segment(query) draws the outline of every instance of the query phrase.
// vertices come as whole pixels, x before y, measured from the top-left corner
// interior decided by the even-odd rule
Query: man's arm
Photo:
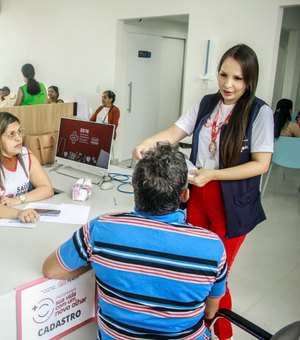
[[[227,271],[227,265],[226,254],[224,246],[221,240],[219,240],[219,245],[223,248],[219,249],[222,251],[222,255],[220,258],[218,268],[217,278],[207,298],[206,302],[205,311],[204,309],[205,319],[209,320],[213,319],[219,307],[219,303],[221,299],[225,293],[226,289]]]
[[[43,270],[43,275],[48,278],[58,279],[62,279],[65,280],[75,278],[91,269],[91,265],[83,266],[75,270],[66,270],[66,269],[62,267],[57,258],[57,256],[56,252],[52,252],[44,262],[42,272]]]
[[[206,306],[204,312],[205,316],[205,320],[206,319],[210,320],[214,318],[215,315],[218,310],[219,306],[219,303],[221,299],[221,297],[217,298],[214,298],[208,297],[206,302]]]

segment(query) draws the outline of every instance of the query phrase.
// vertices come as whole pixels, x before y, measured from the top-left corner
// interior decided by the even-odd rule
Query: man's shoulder
[[[112,221],[118,222],[116,221],[126,221],[128,218],[128,220],[134,217],[134,216],[132,213],[128,212],[113,212],[115,213],[109,212],[111,213],[105,213],[98,216],[90,222],[98,222],[100,223]]]

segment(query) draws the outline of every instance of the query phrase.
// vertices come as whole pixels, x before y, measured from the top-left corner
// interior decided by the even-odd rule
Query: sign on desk
[[[95,319],[95,278],[92,270],[91,270],[76,278],[71,280],[58,280],[42,278],[21,286],[16,289],[17,297],[17,310],[18,340],[55,339],[59,339],[71,332]]]

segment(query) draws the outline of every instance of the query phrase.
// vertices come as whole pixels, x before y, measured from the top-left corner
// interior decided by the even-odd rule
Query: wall
[[[16,91],[22,80],[20,69],[25,62],[32,62],[36,68],[36,78],[48,85],[58,85],[61,90],[61,98],[70,101],[80,95],[85,97],[93,110],[99,104],[101,92],[108,87],[116,90],[120,88],[117,61],[123,54],[118,49],[120,20],[134,18],[185,14],[189,14],[189,24],[184,85],[183,109],[185,109],[201,95],[216,89],[216,82],[210,80],[207,87],[199,77],[203,70],[206,42],[210,38],[214,46],[211,58],[211,75],[214,76],[217,62],[223,52],[235,43],[243,42],[253,47],[259,58],[261,71],[257,95],[270,103],[272,98],[282,14],[279,6],[300,5],[300,0],[229,0],[225,2],[214,0],[166,0],[162,1],[138,0],[88,0],[84,1],[74,0],[53,0],[49,3],[33,0],[20,1],[16,0],[1,0],[0,24],[2,48],[0,59],[1,86],[6,85]],[[126,105],[121,99],[118,103],[122,112]]]
[[[296,7],[289,7],[284,9],[282,24],[280,43],[280,47],[278,52],[276,76],[273,95],[273,107],[275,108],[278,100],[282,98],[288,98],[292,100],[294,104],[294,111],[298,111],[300,107],[300,92],[299,94],[300,81],[300,6]]]

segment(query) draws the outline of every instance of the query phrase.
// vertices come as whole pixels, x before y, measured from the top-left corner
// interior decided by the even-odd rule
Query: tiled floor
[[[272,334],[286,325],[300,319],[300,194],[298,190],[300,183],[300,170],[285,169],[285,181],[283,178],[281,168],[279,174],[280,184],[278,193],[275,189],[276,167],[274,166],[263,200],[263,205],[268,218],[249,234],[241,248],[233,265],[229,277],[229,285],[233,299],[233,310]],[[234,340],[249,340],[254,338],[240,329],[234,327]]]

